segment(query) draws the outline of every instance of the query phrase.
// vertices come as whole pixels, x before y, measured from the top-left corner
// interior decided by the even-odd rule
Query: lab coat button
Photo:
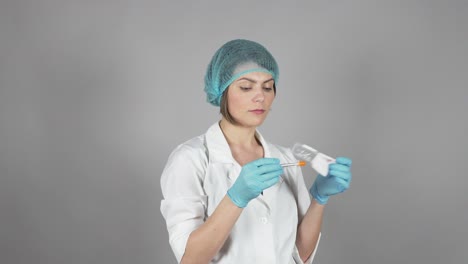
[[[266,224],[268,223],[268,219],[265,217],[261,217],[260,219],[261,223]]]

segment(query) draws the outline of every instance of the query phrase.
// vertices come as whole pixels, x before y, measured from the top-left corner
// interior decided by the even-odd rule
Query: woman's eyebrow
[[[249,81],[253,83],[257,83],[258,82],[254,80],[246,77],[243,77],[237,80],[238,81],[246,80]],[[275,79],[273,78],[271,78],[267,80],[262,83],[265,83],[269,82]]]

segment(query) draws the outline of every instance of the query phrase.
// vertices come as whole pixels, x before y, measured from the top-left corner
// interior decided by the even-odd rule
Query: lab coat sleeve
[[[185,250],[186,244],[190,234],[204,222],[207,202],[207,197],[202,189],[203,183],[204,173],[206,166],[206,159],[203,150],[195,148],[185,145],[181,145],[175,149],[169,158],[161,177],[161,186],[163,195],[160,210],[166,221],[169,237],[169,242],[178,262],[180,262]]]
[[[296,185],[296,192],[298,207],[298,216],[299,222],[301,221],[308,209],[310,205],[311,201],[310,195],[302,174],[302,170],[298,167],[296,177],[293,178],[297,180]],[[317,241],[316,246],[313,252],[309,258],[304,262],[301,259],[298,250],[296,246],[294,248],[293,257],[296,263],[300,264],[304,263],[307,264],[311,264],[315,256],[321,237],[321,232]]]

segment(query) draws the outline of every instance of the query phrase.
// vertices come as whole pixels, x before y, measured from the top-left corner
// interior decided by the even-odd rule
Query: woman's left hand
[[[351,169],[351,159],[344,157],[336,157],[336,163],[329,165],[329,171],[327,176],[318,175],[312,186],[309,191],[315,200],[322,205],[326,204],[330,196],[341,193],[349,188],[352,176],[350,169]]]

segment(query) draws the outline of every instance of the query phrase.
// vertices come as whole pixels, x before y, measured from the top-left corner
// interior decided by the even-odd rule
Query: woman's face
[[[262,124],[268,114],[273,101],[275,97],[275,93],[273,88],[274,80],[270,74],[262,72],[252,72],[242,76],[233,82],[228,89],[228,110],[231,115],[241,126],[250,127],[256,127]]]

